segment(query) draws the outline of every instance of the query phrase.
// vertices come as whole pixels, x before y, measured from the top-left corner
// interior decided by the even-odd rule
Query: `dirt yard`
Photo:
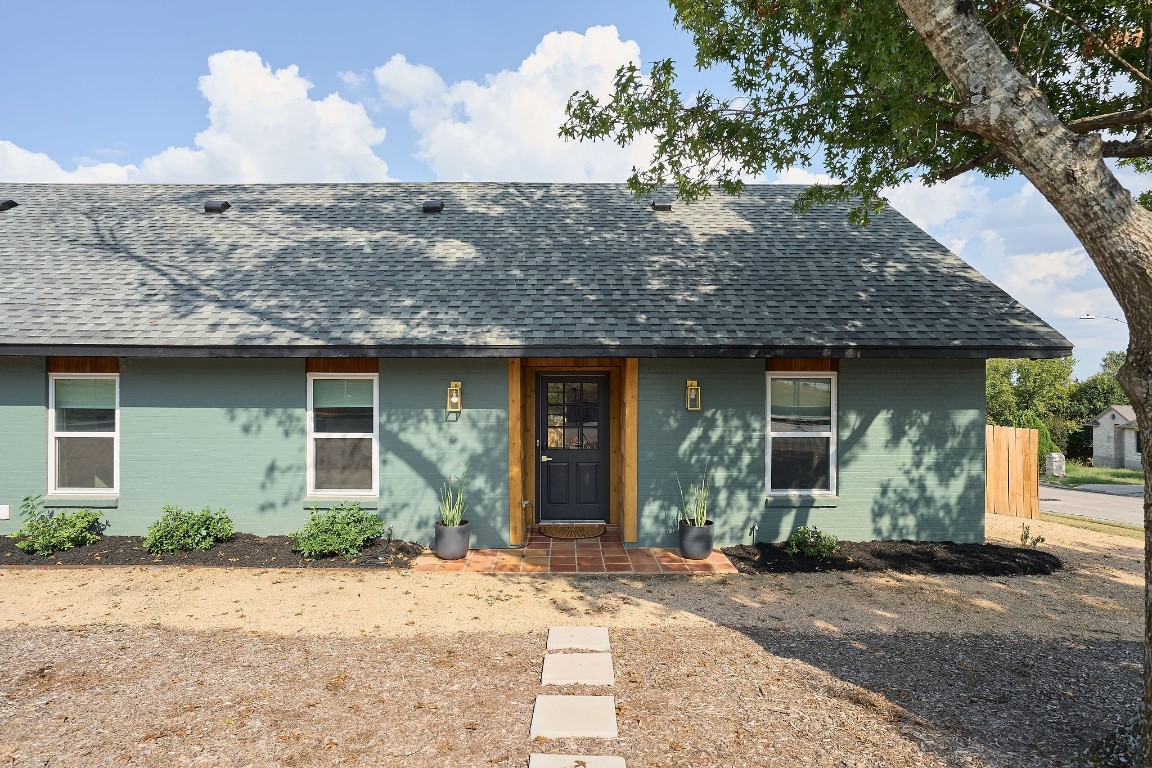
[[[0,685],[0,766],[526,766],[529,752],[618,754],[631,768],[685,766],[1071,766],[1086,745],[1135,712],[1140,688],[1142,548],[1140,541],[1034,520],[1030,527],[1066,565],[1053,575],[998,578],[856,572],[708,577],[523,576],[218,569],[0,570],[0,638],[8,655]],[[527,735],[535,695],[580,690],[543,690],[538,681],[548,625],[607,625],[612,639],[620,740],[609,744],[575,740],[532,744]],[[1019,544],[1020,520],[989,517],[989,541]]]

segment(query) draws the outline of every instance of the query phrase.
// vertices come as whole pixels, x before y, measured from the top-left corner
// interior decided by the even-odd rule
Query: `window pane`
[[[830,438],[773,438],[771,442],[771,478],[772,490],[830,490]]]
[[[114,437],[58,437],[57,442],[57,471],[56,486],[61,489],[106,489],[114,487]]]
[[[373,474],[372,459],[372,438],[332,438],[314,440],[315,482],[315,490],[356,490],[371,491]]]
[[[65,408],[88,408],[102,409],[115,407],[115,390],[116,382],[112,379],[56,379],[55,384],[55,405],[56,409]]]
[[[815,378],[786,379],[773,377],[771,381],[771,430],[775,432],[812,432],[829,431],[831,427],[831,379]]]
[[[115,408],[61,408],[57,405],[56,414],[56,431],[61,432],[115,432]]]
[[[319,433],[374,433],[374,422],[373,407],[367,407],[316,407],[314,411],[314,432]]]
[[[373,389],[374,381],[370,379],[313,379],[313,405],[315,409],[334,407],[354,407],[371,409],[373,405]]]

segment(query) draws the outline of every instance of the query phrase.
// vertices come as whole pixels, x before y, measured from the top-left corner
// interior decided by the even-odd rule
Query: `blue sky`
[[[673,26],[671,11],[663,0],[555,2],[320,3],[310,2],[161,3],[105,2],[6,3],[0,39],[8,64],[0,85],[0,184],[5,181],[203,182],[429,180],[619,181],[646,157],[647,146],[568,145],[555,138],[565,98],[575,89],[605,90],[620,63],[670,57],[687,66],[695,57],[690,37]],[[1126,326],[1109,320],[1078,321],[1083,313],[1119,316],[1119,310],[1095,269],[1056,213],[1020,177],[995,183],[970,175],[930,189],[914,184],[890,192],[895,206],[1067,335],[1076,345],[1079,377],[1095,372],[1103,352],[1126,346]],[[723,89],[721,73],[693,74],[688,85]],[[819,168],[787,170],[781,180],[819,180]],[[1123,174],[1130,189],[1147,189],[1147,181]]]

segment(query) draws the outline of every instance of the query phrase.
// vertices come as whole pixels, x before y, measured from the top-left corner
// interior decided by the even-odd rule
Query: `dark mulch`
[[[900,541],[841,542],[839,554],[826,558],[814,558],[786,553],[784,544],[759,542],[753,545],[741,545],[722,549],[741,573],[793,573],[843,571],[892,571],[907,574],[997,576],[1048,575],[1063,567],[1062,561],[1053,554],[1033,548],[1012,547],[995,544],[959,544],[952,542]]]
[[[408,568],[413,560],[425,550],[421,545],[405,541],[379,540],[370,544],[356,557],[349,559],[340,556],[308,561],[292,550],[292,540],[286,536],[259,537],[251,534],[236,533],[229,540],[216,544],[211,550],[152,555],[142,548],[143,536],[106,536],[92,545],[57,552],[47,557],[26,553],[15,546],[15,540],[0,536],[0,567],[7,565],[166,565],[293,568],[302,567],[375,567],[397,569]]]

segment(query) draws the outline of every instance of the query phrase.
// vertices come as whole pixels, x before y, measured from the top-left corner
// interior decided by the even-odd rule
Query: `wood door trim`
[[[511,358],[508,363],[508,382],[509,478],[509,537],[511,545],[521,545],[526,543],[527,535],[526,515],[524,501],[524,463],[523,390],[521,380],[521,360]]]
[[[510,488],[519,488],[510,492],[510,507],[519,504],[519,510],[510,510],[510,514],[519,514],[519,524],[526,533],[536,520],[536,440],[535,427],[536,399],[535,384],[537,373],[609,373],[610,424],[612,429],[609,474],[611,484],[609,514],[609,524],[625,527],[625,488],[629,483],[635,489],[635,455],[631,464],[633,476],[628,480],[624,455],[624,371],[629,359],[617,358],[520,358],[519,363],[519,408],[515,417],[510,414],[510,430],[514,419],[520,424],[519,478],[510,470],[509,476]],[[515,461],[510,446],[510,464]],[[514,386],[510,366],[510,388]],[[513,408],[513,400],[510,395],[509,402]]]

